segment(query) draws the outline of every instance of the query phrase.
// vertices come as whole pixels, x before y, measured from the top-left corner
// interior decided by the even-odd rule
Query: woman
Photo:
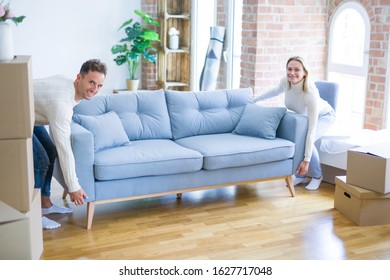
[[[288,59],[286,66],[286,77],[282,78],[279,86],[255,98],[255,102],[279,95],[284,92],[285,94],[285,105],[288,109],[297,113],[306,115],[308,118],[308,129],[306,137],[306,142],[304,155],[304,159],[299,165],[296,171],[296,177],[293,183],[294,185],[310,183],[306,187],[307,190],[317,190],[322,180],[322,174],[318,151],[314,145],[315,141],[325,134],[334,121],[335,117],[335,113],[333,109],[327,102],[320,98],[319,92],[314,83],[310,80],[309,73],[304,61],[301,57],[296,56]],[[307,175],[310,168],[312,178],[309,182]]]

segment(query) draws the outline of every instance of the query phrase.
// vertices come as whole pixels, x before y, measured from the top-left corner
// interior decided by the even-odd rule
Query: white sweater
[[[75,169],[75,161],[71,146],[71,130],[70,126],[73,114],[73,107],[79,103],[75,101],[75,92],[73,80],[60,76],[54,76],[49,78],[37,79],[34,80],[34,94],[35,116],[35,125],[49,125],[50,133],[56,147],[59,160],[65,182],[69,192],[74,192],[82,188],[79,184]]]
[[[307,131],[304,159],[306,161],[310,161],[314,145],[317,125],[319,116],[327,114],[333,110],[331,106],[327,102],[320,98],[318,90],[314,83],[308,83],[308,92],[303,92],[303,81],[296,85],[291,85],[291,89],[287,89],[287,78],[283,77],[280,82],[279,86],[259,96],[255,97],[255,102],[277,96],[284,92],[285,94],[285,104],[286,108],[299,114],[307,115],[308,119],[308,133]]]

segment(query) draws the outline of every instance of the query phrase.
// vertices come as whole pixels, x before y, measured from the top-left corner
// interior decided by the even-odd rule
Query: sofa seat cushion
[[[280,138],[276,138],[272,140],[247,136],[230,133],[225,134],[202,135],[179,139],[175,142],[183,146],[200,152],[204,158],[203,169],[210,170],[233,167],[246,166],[283,160],[293,158],[295,145],[293,142]]]
[[[146,140],[132,141],[132,145],[103,150],[95,153],[94,171],[96,180],[110,180],[121,179],[145,176],[163,175],[198,171],[202,168],[203,158],[199,152],[181,146],[170,140],[160,139],[154,139],[152,140]]]

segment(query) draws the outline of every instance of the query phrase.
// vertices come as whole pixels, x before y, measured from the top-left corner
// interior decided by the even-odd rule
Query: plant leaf
[[[111,50],[112,54],[123,53],[127,52],[128,50],[127,45],[125,44],[123,45],[114,45]]]
[[[159,34],[151,30],[147,29],[145,29],[143,33],[142,33],[140,37],[141,37],[146,40],[155,41],[160,42],[159,38]]]
[[[117,65],[121,65],[125,63],[127,60],[126,61],[126,56],[124,55],[119,55],[113,60],[115,61]]]
[[[142,12],[138,10],[133,11],[142,18],[142,20],[149,24],[156,25],[154,26],[159,26],[159,23],[157,21],[153,20],[151,16]]]
[[[141,25],[138,23],[134,23],[133,27],[127,27],[125,30],[125,32],[127,36],[126,41],[130,41],[136,38],[140,35],[142,34],[142,32]]]
[[[13,17],[12,20],[16,25],[17,25],[23,21],[25,17],[26,16],[21,16],[17,17]]]
[[[130,19],[126,21],[118,28],[118,31],[122,28],[132,23],[133,19]]]

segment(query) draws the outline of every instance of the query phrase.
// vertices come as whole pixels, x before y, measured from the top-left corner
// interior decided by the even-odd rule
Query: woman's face
[[[288,81],[295,85],[299,83],[303,80],[306,75],[306,73],[301,62],[300,61],[292,60],[288,63],[287,68],[287,75]]]

